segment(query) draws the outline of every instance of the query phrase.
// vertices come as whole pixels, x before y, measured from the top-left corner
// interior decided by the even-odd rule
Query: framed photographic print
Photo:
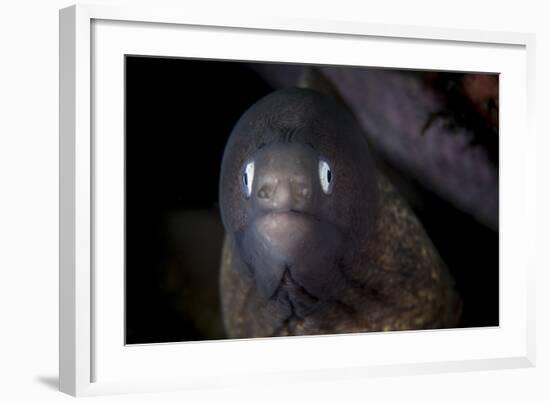
[[[300,20],[169,13],[151,9],[117,9],[101,6],[74,6],[60,11],[60,389],[74,395],[201,388],[256,383],[534,366],[534,289],[529,249],[533,241],[534,137],[529,124],[532,108],[534,38],[530,35]]]

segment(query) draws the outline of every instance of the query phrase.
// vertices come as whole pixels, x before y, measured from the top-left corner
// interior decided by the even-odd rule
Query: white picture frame
[[[60,10],[60,390],[76,396],[85,395],[167,390],[330,379],[535,366],[534,262],[530,250],[534,243],[535,137],[531,126],[534,96],[534,35],[525,34],[379,25],[358,22],[302,20],[244,15],[190,14],[177,10],[79,5]],[[121,244],[123,240],[123,144],[122,108],[123,70],[121,65],[124,54],[359,65],[427,69],[497,72],[501,74],[500,103],[501,116],[500,327],[486,328],[229,341],[132,346],[123,345],[123,265]],[[359,45],[369,51],[367,61],[364,52],[351,52]]]

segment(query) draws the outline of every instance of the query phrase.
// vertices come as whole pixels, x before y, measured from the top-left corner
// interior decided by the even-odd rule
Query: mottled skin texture
[[[301,89],[286,89],[264,98],[245,113],[234,129],[225,152],[220,183],[220,203],[226,235],[222,258],[221,287],[224,322],[229,336],[233,338],[344,333],[454,327],[458,321],[461,305],[446,267],[415,216],[389,182],[377,172],[369,156],[368,146],[353,116],[337,102],[314,91]],[[321,191],[316,165],[319,159],[329,161],[334,179],[331,194]],[[251,195],[247,197],[242,185],[243,165],[255,160],[257,170]]]

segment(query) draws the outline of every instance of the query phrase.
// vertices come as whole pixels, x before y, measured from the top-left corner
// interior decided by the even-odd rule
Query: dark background
[[[219,172],[224,146],[233,126],[244,111],[254,102],[274,89],[260,77],[253,64],[248,63],[126,56],[126,340],[128,344],[186,341],[224,338],[220,315],[217,278],[223,233],[217,206]],[[479,223],[401,172],[409,190],[414,187],[415,202],[410,202],[436,247],[449,267],[464,301],[462,327],[498,326],[498,232]],[[498,149],[488,149],[494,154],[498,155]],[[286,67],[281,65],[282,74]]]

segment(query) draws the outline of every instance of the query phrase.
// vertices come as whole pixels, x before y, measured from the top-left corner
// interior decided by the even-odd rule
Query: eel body
[[[461,311],[461,302],[447,268],[416,217],[389,181],[377,169],[371,158],[367,141],[352,113],[337,101],[314,90],[293,88],[276,91],[253,105],[241,118],[232,132],[224,155],[220,180],[220,207],[226,234],[223,250],[220,281],[224,324],[229,337],[236,338],[347,333],[456,327]]]

